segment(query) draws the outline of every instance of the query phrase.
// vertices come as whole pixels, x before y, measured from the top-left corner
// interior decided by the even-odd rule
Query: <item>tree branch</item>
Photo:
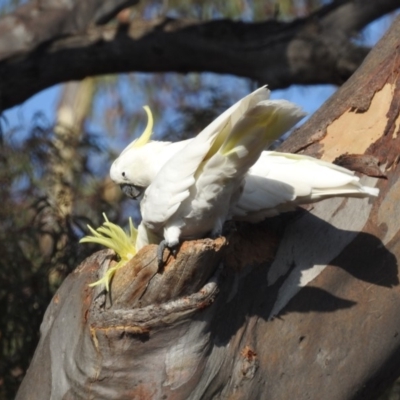
[[[346,35],[351,35],[359,31],[370,23],[383,15],[391,12],[400,7],[400,0],[381,0],[378,2],[367,2],[360,0],[347,1],[345,2],[339,0],[333,3],[344,3],[339,7],[335,8],[332,12],[325,16],[323,23],[324,29],[334,31],[339,30]]]
[[[61,36],[85,31],[91,24],[101,24],[105,23],[115,16],[119,11],[126,7],[136,4],[140,0],[87,0],[83,1],[71,0],[65,0],[61,2],[56,0],[49,0],[45,1],[32,1],[20,7],[12,14],[8,14],[0,20],[0,60],[23,53],[28,53],[34,51],[37,46],[51,40],[55,40]]]
[[[57,83],[73,80],[79,80],[89,75],[130,72],[134,71],[149,72],[212,72],[238,75],[269,84],[270,88],[282,88],[294,84],[316,84],[323,83],[342,84],[357,68],[368,53],[368,49],[357,46],[341,30],[342,12],[352,5],[353,17],[344,21],[345,31],[353,31],[351,21],[354,29],[361,27],[370,20],[398,7],[399,0],[386,0],[367,7],[360,20],[355,17],[355,10],[361,11],[360,2],[342,2],[321,8],[318,13],[291,23],[268,21],[261,23],[246,23],[221,20],[204,23],[195,21],[164,19],[147,22],[141,20],[117,27],[93,27],[84,33],[59,36],[73,26],[67,24],[54,32],[48,27],[58,26],[61,17],[59,13],[44,15],[39,28],[31,26],[31,37],[40,38],[29,43],[16,43],[14,55],[10,55],[10,46],[3,48],[5,39],[0,41],[0,72],[2,79],[0,86],[0,109],[5,109],[20,103],[39,91]],[[14,14],[0,21],[0,33],[4,32]]]

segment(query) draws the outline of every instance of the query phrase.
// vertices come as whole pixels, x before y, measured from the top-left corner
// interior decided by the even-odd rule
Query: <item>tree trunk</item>
[[[46,173],[45,179],[47,184],[46,191],[46,206],[42,208],[36,221],[37,226],[41,228],[41,232],[39,243],[42,255],[48,260],[56,264],[66,255],[67,247],[69,226],[74,202],[73,183],[82,172],[84,166],[82,158],[78,150],[79,142],[81,138],[85,120],[91,109],[95,83],[91,77],[79,82],[70,82],[64,85],[57,111],[57,116],[52,144],[49,167]],[[60,279],[64,278],[56,273],[51,279]]]
[[[157,271],[154,246],[146,247],[114,277],[109,295],[88,287],[107,267],[112,257],[111,252],[100,252],[88,259],[67,278],[48,308],[42,327],[42,336],[31,365],[16,399],[199,399],[224,398],[247,399],[373,399],[400,374],[400,291],[397,260],[400,256],[400,183],[397,165],[400,146],[400,18],[375,48],[352,78],[295,134],[282,146],[282,150],[305,153],[341,163],[371,176],[363,178],[363,184],[380,187],[381,193],[378,199],[332,199],[315,204],[307,210],[286,214],[257,225],[240,224],[225,243],[224,239],[184,242],[175,260],[172,256],[163,271]]]

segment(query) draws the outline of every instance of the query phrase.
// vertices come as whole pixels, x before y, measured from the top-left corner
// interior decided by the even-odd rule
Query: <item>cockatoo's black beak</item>
[[[127,196],[131,198],[136,199],[140,197],[144,192],[145,188],[137,186],[130,184],[121,184],[120,186],[123,193]]]

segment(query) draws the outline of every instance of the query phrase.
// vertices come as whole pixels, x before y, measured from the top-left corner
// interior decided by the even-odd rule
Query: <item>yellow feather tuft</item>
[[[137,139],[136,139],[132,142],[125,148],[121,154],[122,154],[130,149],[134,148],[138,148],[143,146],[149,142],[151,138],[153,132],[153,128],[154,122],[152,113],[150,108],[147,105],[143,107],[146,112],[148,119],[146,127],[141,136]]]
[[[110,268],[101,279],[89,285],[91,287],[101,284],[105,285],[107,291],[109,291],[109,284],[117,270],[125,265],[129,260],[133,258],[136,253],[135,245],[137,236],[137,231],[132,222],[131,218],[129,218],[129,224],[130,230],[129,235],[119,226],[110,222],[104,213],[103,214],[105,221],[102,226],[95,230],[88,225],[88,228],[92,234],[92,236],[86,236],[81,239],[79,243],[97,243],[114,250],[119,257],[119,262],[114,266]]]
[[[137,141],[135,141],[134,147],[139,147],[143,146],[149,142],[153,132],[153,124],[154,122],[152,113],[150,108],[147,105],[143,107],[147,114],[148,119],[146,128],[140,137]]]

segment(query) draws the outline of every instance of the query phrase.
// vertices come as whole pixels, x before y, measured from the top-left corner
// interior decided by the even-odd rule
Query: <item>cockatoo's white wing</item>
[[[193,203],[193,208],[210,208],[210,203],[222,202],[226,210],[223,215],[228,215],[227,207],[236,202],[239,195],[234,192],[239,188],[248,169],[258,158],[263,149],[296,124],[305,114],[297,105],[283,100],[262,100],[247,110],[234,126],[219,150],[205,163],[196,181],[196,196]],[[254,186],[256,179],[251,182],[246,183],[245,188],[250,192],[254,192],[254,196],[247,196],[246,200],[260,203],[265,196],[266,192],[270,193],[269,198],[275,197],[272,190],[267,185],[257,190]],[[288,186],[275,183],[275,188],[281,187],[282,195],[277,195],[276,203],[288,197],[293,198],[293,190],[288,192]],[[224,191],[227,196],[233,196],[231,200],[227,202],[217,196]],[[212,207],[218,207],[217,203]]]
[[[259,102],[268,99],[270,91],[264,87],[262,87],[240,100],[223,113],[202,131],[179,152],[165,164],[146,191],[145,196],[141,205],[141,209],[143,220],[150,224],[157,224],[166,222],[176,211],[180,205],[189,195],[189,189],[195,182],[195,174],[201,162],[214,154],[213,146],[223,143],[231,129],[247,110]]]
[[[247,174],[245,180],[243,190],[237,204],[232,208],[231,213],[232,217],[237,220],[242,220],[250,222],[256,222],[264,220],[265,218],[274,216],[280,213],[280,207],[285,204],[289,205],[294,202],[296,197],[294,187],[284,182],[266,178],[260,176]],[[291,209],[288,206],[287,210]]]
[[[245,174],[256,161],[265,147],[282,135],[305,115],[297,105],[283,100],[267,100],[269,92],[262,87],[237,103],[220,116],[165,164],[146,191],[141,206],[143,224],[155,234],[161,237],[161,230],[168,247],[178,243],[180,238],[197,238],[209,233],[216,235],[221,233],[223,224],[229,216],[232,206],[238,199]]]
[[[198,167],[209,150],[216,134],[212,133],[207,135],[198,136],[192,141],[180,152],[167,162],[158,174],[150,186],[146,190],[141,206],[142,217],[147,223],[154,224],[162,223],[169,219],[176,211],[181,203],[189,196],[189,188],[194,184],[195,180],[194,176]]]
[[[254,108],[259,103],[269,99],[270,91],[264,86],[263,86],[243,98],[233,105],[216,119],[202,131],[198,134],[201,135],[210,130],[214,131],[218,131],[218,135],[205,159],[211,158],[221,148],[228,138],[231,133],[232,129],[249,109]]]
[[[291,128],[306,115],[299,106],[285,100],[263,100],[258,103],[248,110],[235,125],[226,141],[222,147],[222,151],[226,153],[235,147],[237,150],[239,144],[244,147],[253,148],[258,152],[261,150],[255,147],[255,138],[259,139],[259,144],[264,148],[268,146],[275,140],[279,138]]]
[[[116,183],[122,185],[124,192],[131,197],[138,198],[153,181],[164,165],[194,139],[174,143],[154,141],[150,140],[153,128],[153,118],[150,110],[146,105],[145,109],[148,116],[148,123],[143,133],[140,138],[136,139],[125,148],[120,155],[113,163],[111,167],[110,174],[111,179]],[[212,134],[217,134],[216,139],[208,154],[208,159],[219,148],[226,138],[231,129],[241,117],[248,109],[261,101],[268,99],[270,92],[266,87],[262,87],[237,102],[217,118],[198,135],[202,136]]]
[[[177,235],[188,238],[201,237],[208,232],[213,236],[221,234],[224,222],[230,218],[231,207],[235,204],[240,195],[244,177],[248,169],[258,158],[264,147],[272,142],[284,133],[305,115],[296,104],[283,101],[262,100],[247,110],[232,128],[219,149],[214,153],[210,151],[205,159],[196,171],[195,184],[190,193],[190,201],[186,201],[165,228],[164,237],[171,242],[177,242]]]

